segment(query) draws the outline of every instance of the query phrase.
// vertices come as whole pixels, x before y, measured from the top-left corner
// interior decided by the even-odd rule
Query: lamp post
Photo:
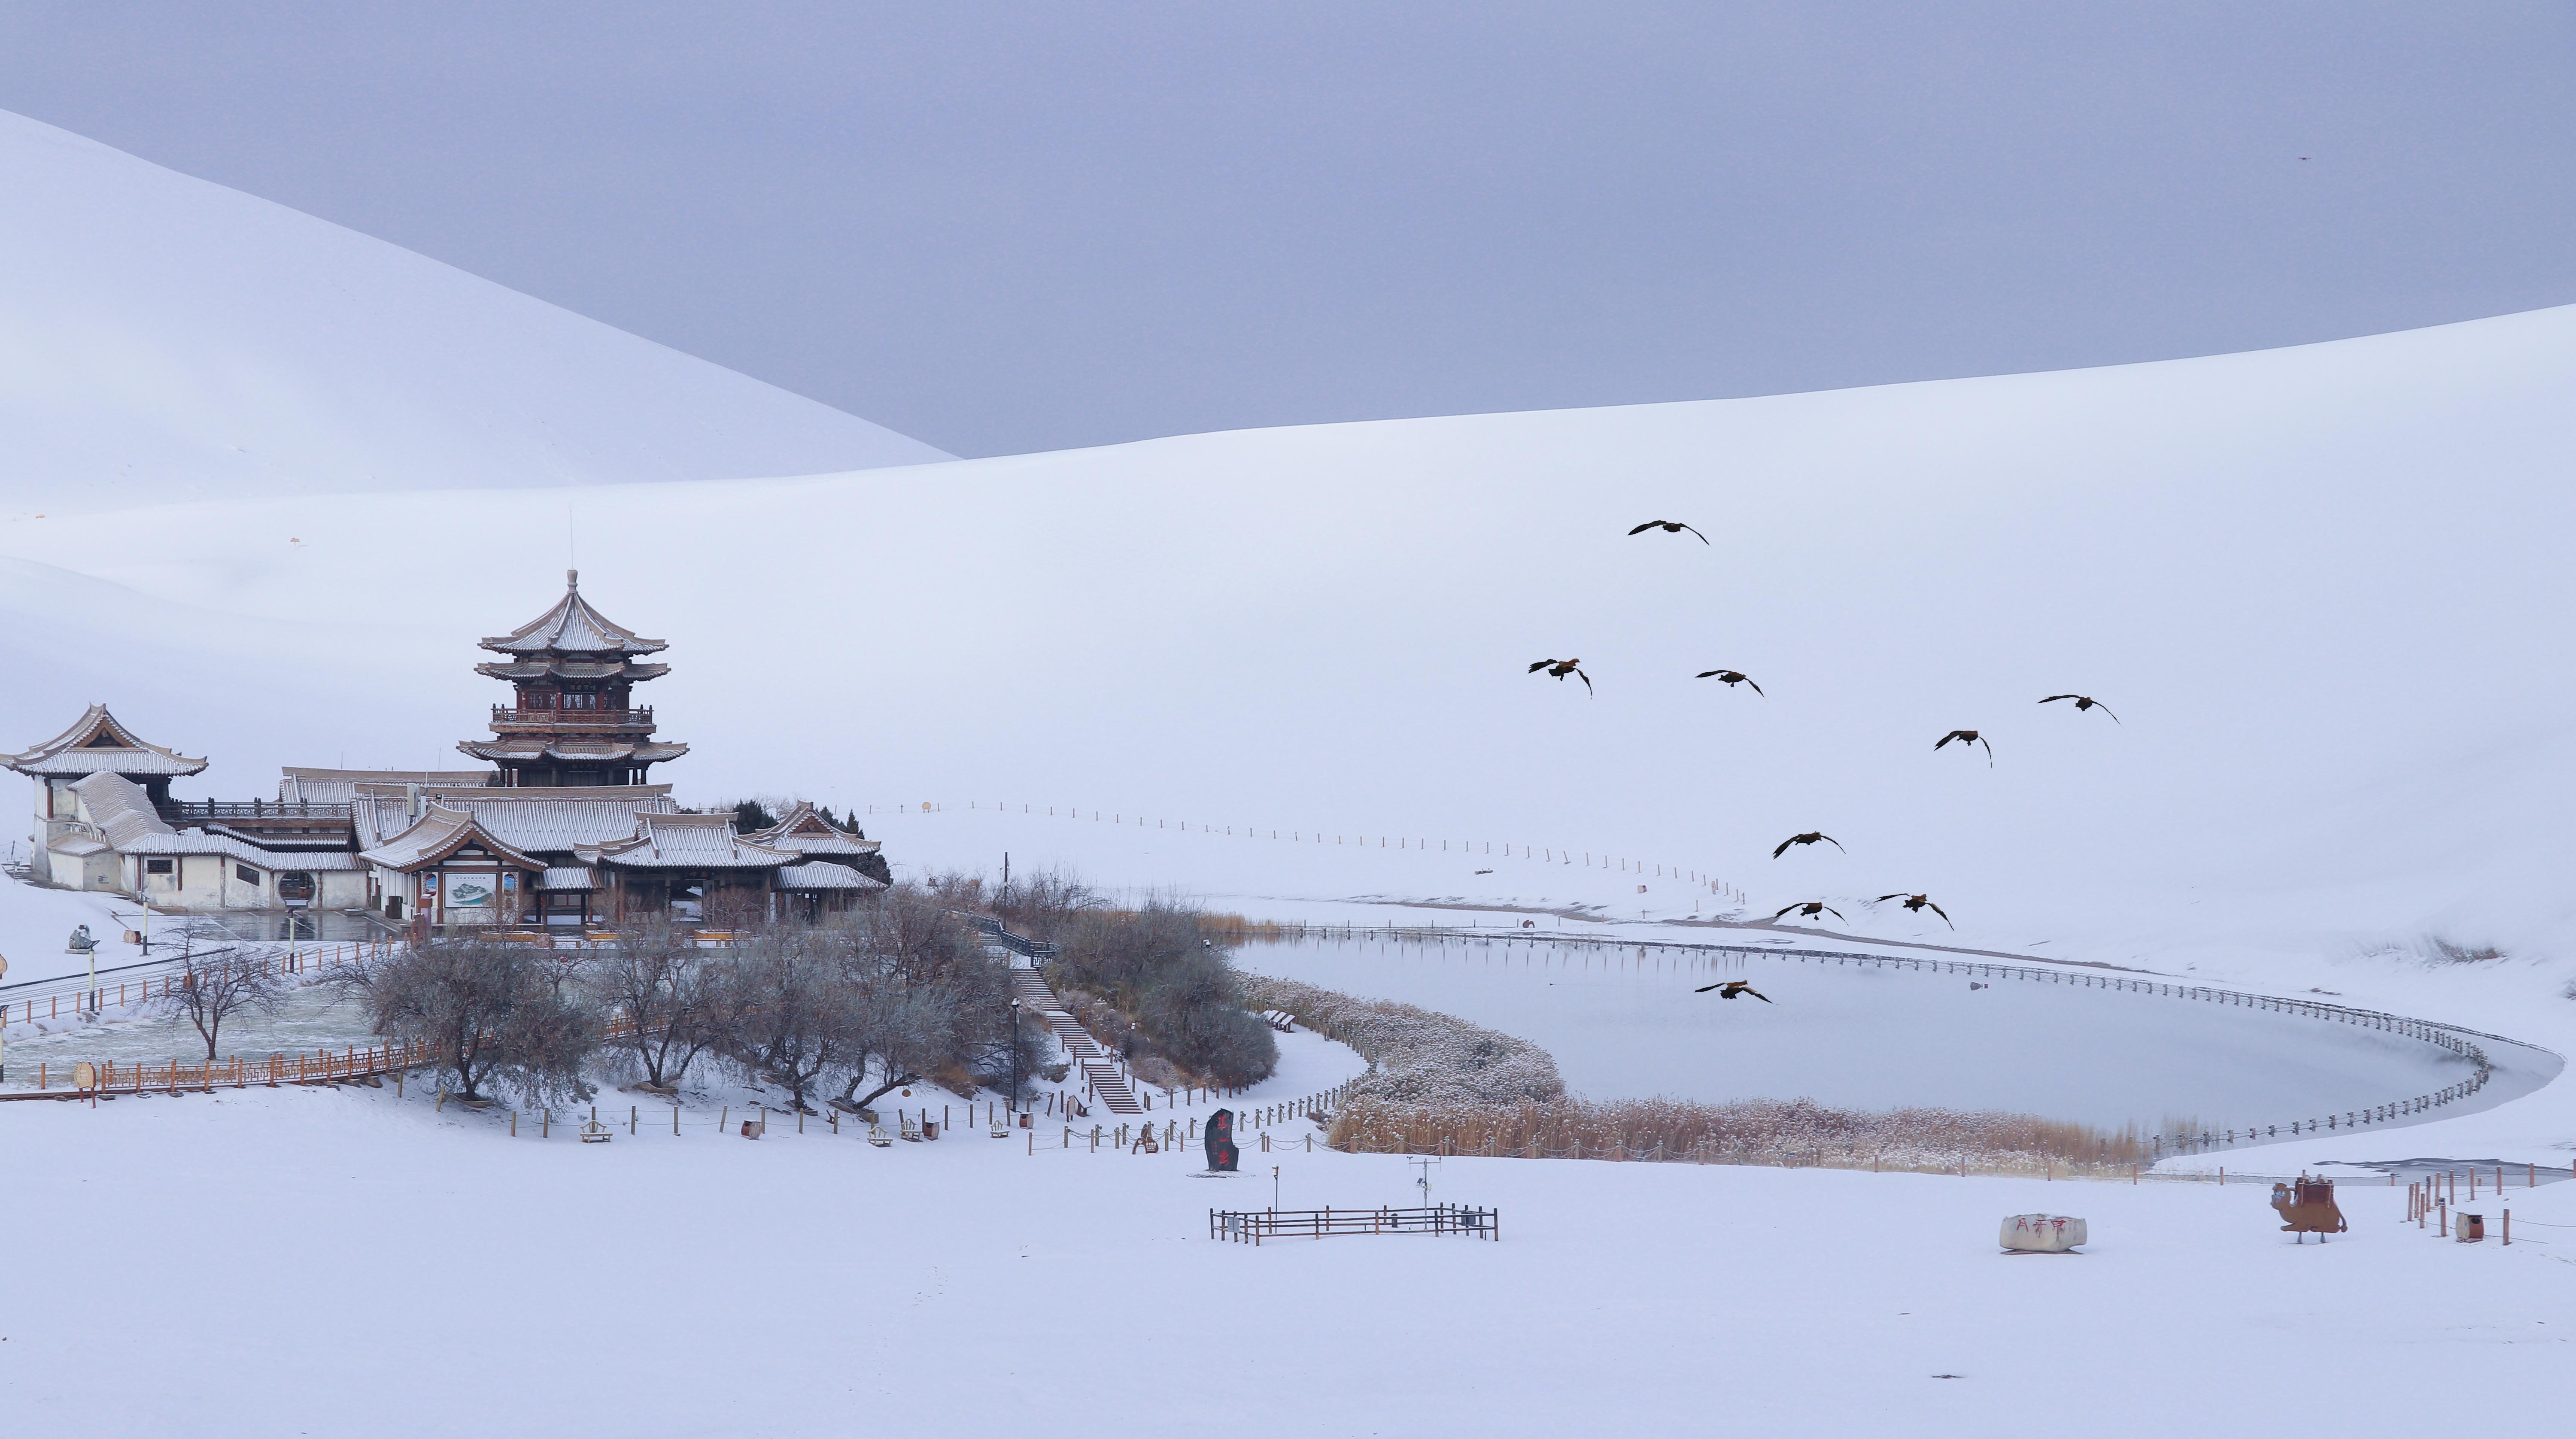
[[[1021,1083],[1020,1052],[1018,1045],[1020,1030],[1019,1025],[1021,1006],[1021,1000],[1016,995],[1009,1001],[1010,1024],[1008,1039],[1013,1060],[1013,1084],[1011,1094],[1012,1105],[1016,1107],[1020,1094]]]

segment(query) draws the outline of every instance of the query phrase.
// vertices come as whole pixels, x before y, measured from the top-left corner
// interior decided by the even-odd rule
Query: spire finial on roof
[[[567,582],[568,590],[577,591],[578,587],[578,569],[568,568],[567,573]]]

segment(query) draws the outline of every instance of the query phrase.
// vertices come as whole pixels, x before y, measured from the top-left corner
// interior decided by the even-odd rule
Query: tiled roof
[[[197,774],[208,765],[206,759],[186,757],[139,739],[102,705],[92,704],[70,728],[54,738],[16,754],[0,752],[0,765],[33,776],[64,776],[106,773],[139,776],[181,776]]]
[[[530,854],[569,856],[577,847],[623,839],[635,833],[639,815],[672,813],[676,808],[665,785],[597,788],[488,788],[424,792],[424,800],[443,808],[472,813],[499,841]],[[362,793],[352,807],[361,847],[374,847],[411,826],[407,796],[371,796]]]
[[[789,852],[753,843],[734,832],[731,814],[668,814],[640,816],[633,837],[609,843],[583,847],[576,853],[583,861],[630,868],[777,868],[796,862],[799,857]]]
[[[485,676],[513,680],[552,678],[596,681],[617,678],[633,681],[650,680],[668,673],[669,665],[648,662],[539,659],[488,662],[476,665],[476,672]]]
[[[629,763],[648,764],[674,759],[688,752],[687,744],[529,739],[459,742],[460,752],[496,761],[530,761],[545,758],[577,763]]]
[[[481,639],[481,647],[510,655],[618,654],[639,656],[668,648],[664,641],[643,638],[608,620],[582,598],[578,590],[577,571],[567,571],[567,593],[551,610],[507,635]]]
[[[583,866],[553,866],[544,870],[538,886],[541,890],[560,891],[575,891],[598,890],[602,887],[594,870]]]
[[[783,867],[779,872],[779,888],[787,890],[841,890],[872,891],[887,888],[884,884],[847,866],[828,862],[814,862]]]
[[[469,845],[478,844],[505,860],[527,868],[544,869],[543,863],[492,833],[472,811],[432,805],[417,823],[396,836],[363,852],[360,857],[372,864],[399,870],[408,870],[434,863]]]

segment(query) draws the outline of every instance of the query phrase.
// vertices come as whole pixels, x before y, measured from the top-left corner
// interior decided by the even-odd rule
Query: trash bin
[[[2466,1213],[2455,1215],[2454,1228],[2456,1241],[2465,1243],[2483,1241],[2483,1215]]]
[[[922,1136],[924,1140],[935,1140],[939,1135],[940,1123],[936,1121],[929,1121],[925,1119],[921,1124]]]

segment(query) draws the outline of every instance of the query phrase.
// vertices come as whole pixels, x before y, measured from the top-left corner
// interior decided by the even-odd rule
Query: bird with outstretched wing
[[[1767,997],[1751,987],[1748,981],[1734,980],[1695,989],[1693,993],[1705,993],[1716,990],[1722,999],[1731,1000],[1741,995],[1749,995],[1766,1003],[1772,1003]]]
[[[1968,729],[1958,729],[1950,732],[1937,741],[1935,747],[1936,751],[1954,741],[1962,742],[1963,747],[1978,745],[1984,746],[1989,758],[1990,768],[1993,762],[1993,754],[1990,743],[1983,738],[1978,730]]]
[[[2080,712],[2094,708],[2100,708],[2118,724],[2118,716],[2108,709],[2107,705],[2089,696],[2073,694],[2060,694],[2046,697],[2037,703],[2043,704],[2065,700],[2075,701],[2075,709]]]
[[[1929,900],[1926,894],[1907,894],[1900,892],[1879,896],[1875,902],[1882,903],[1892,899],[1903,899],[1903,907],[1910,912],[1918,912],[1927,908],[1944,919],[1945,923],[1955,930],[1955,925],[1940,907]]]
[[[1650,520],[1634,527],[1627,533],[1632,536],[1659,529],[1667,533],[1676,533],[1687,532],[1702,540],[1704,545],[1709,543],[1705,535],[1686,523],[1663,520]]]
[[[1580,667],[1580,659],[1544,659],[1528,665],[1528,673],[1539,673],[1543,671],[1561,682],[1568,674],[1580,679],[1585,683],[1588,693],[1592,692],[1593,687],[1588,675]]]

